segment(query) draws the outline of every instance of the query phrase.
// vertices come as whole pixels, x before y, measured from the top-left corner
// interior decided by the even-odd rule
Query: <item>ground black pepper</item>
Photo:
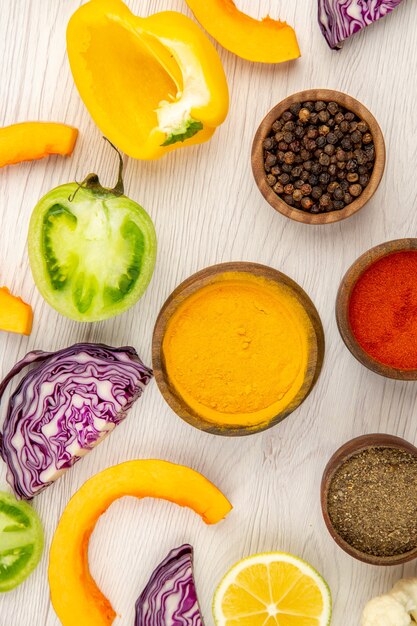
[[[266,180],[275,192],[287,203],[301,210],[316,213],[340,210],[360,195],[369,183],[375,160],[375,150],[368,124],[336,102],[311,101],[292,104],[273,124],[269,136],[263,141]],[[282,186],[292,185],[297,194],[286,192]],[[341,188],[341,183],[346,181],[349,185]],[[307,188],[312,188],[315,192],[306,193]],[[326,196],[322,202],[317,202],[322,196]],[[320,188],[321,192],[319,196],[316,187]]]
[[[351,546],[364,553],[377,556],[391,556],[405,553],[417,547],[417,457],[399,449],[376,447],[367,449],[348,459],[336,472],[331,482],[328,494],[328,511],[332,524],[341,537]]]

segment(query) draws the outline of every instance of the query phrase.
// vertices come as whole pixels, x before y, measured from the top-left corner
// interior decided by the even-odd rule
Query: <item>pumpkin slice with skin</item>
[[[101,593],[90,573],[88,561],[88,542],[98,519],[116,499],[126,496],[161,498],[192,509],[208,524],[215,524],[224,518],[231,510],[231,505],[224,495],[210,482],[203,476],[190,468],[159,460],[133,460],[111,467],[97,474],[87,481],[72,498],[63,513],[53,539],[50,552],[49,571],[49,580],[52,604],[63,626],[108,626],[113,623],[116,614],[107,598]]]
[[[0,330],[22,334],[26,335],[30,335],[32,329],[33,313],[31,306],[23,301],[20,297],[12,295],[7,287],[0,287]]]
[[[270,63],[279,63],[298,58],[300,54],[297,38],[294,29],[285,22],[272,19],[268,16],[259,21],[240,11],[232,0],[210,0],[209,2],[200,0],[186,0],[195,17],[213,38],[225,48],[240,57],[253,62]]]

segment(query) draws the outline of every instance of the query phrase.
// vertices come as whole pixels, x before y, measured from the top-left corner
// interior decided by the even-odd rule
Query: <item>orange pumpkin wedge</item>
[[[232,0],[185,0],[196,18],[212,37],[225,48],[240,57],[250,61],[264,63],[279,63],[298,58],[301,54],[294,29],[285,22],[274,20],[268,16],[259,21],[240,11]]]
[[[71,154],[74,148],[78,134],[78,130],[70,126],[64,124],[51,122],[23,122],[0,128],[0,168],[7,165],[16,164],[25,161],[38,160],[52,154],[57,154],[67,156]]]
[[[49,580],[52,604],[63,626],[108,626],[113,623],[116,614],[109,601],[100,591],[90,573],[88,561],[88,542],[98,519],[117,498],[127,496],[160,498],[192,509],[208,524],[215,524],[224,518],[231,510],[231,505],[224,495],[210,482],[203,476],[190,468],[159,460],[133,460],[108,468],[89,479],[72,498],[63,513],[53,539],[50,552],[49,571]]]
[[[10,293],[9,289],[5,287],[0,287],[0,330],[22,334],[26,335],[30,335],[32,329],[33,313],[31,306],[23,301],[20,297],[15,296]]]

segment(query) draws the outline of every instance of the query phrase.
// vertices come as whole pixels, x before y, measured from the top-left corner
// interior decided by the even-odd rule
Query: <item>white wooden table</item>
[[[218,47],[229,81],[232,102],[228,119],[209,144],[176,152],[159,162],[127,161],[126,192],[148,210],[155,223],[159,244],[157,265],[150,287],[138,305],[125,314],[103,323],[81,325],[60,316],[43,301],[32,281],[25,242],[30,214],[38,199],[51,188],[96,170],[109,186],[115,179],[116,162],[78,96],[68,65],[65,44],[65,26],[80,0],[0,0],[0,125],[27,120],[61,120],[80,128],[80,136],[72,158],[53,157],[46,160],[5,168],[0,171],[0,281],[33,305],[35,314],[34,330],[29,338],[0,332],[0,376],[30,349],[54,350],[81,341],[135,346],[145,362],[150,364],[152,330],[159,308],[176,285],[192,273],[213,263],[234,260],[256,261],[276,267],[300,283],[311,296],[321,314],[326,336],[326,357],[320,380],[308,400],[282,424],[262,434],[238,439],[210,436],[194,429],[172,414],[153,381],[122,427],[62,479],[38,497],[34,504],[44,523],[47,543],[40,567],[18,590],[0,596],[0,626],[56,626],[60,625],[50,604],[47,577],[48,548],[58,519],[71,495],[93,474],[113,464],[135,458],[162,458],[194,467],[220,487],[235,506],[226,522],[207,528],[194,513],[163,502],[126,498],[116,502],[99,522],[89,547],[92,573],[120,616],[115,623],[125,626],[133,624],[134,603],[152,571],[170,549],[188,541],[195,546],[196,583],[207,626],[212,625],[211,602],[214,590],[223,573],[239,558],[259,551],[288,550],[310,561],[326,578],[334,595],[334,626],[357,626],[363,604],[404,575],[417,575],[417,563],[391,569],[368,566],[353,560],[338,548],[325,529],[320,510],[319,489],[323,468],[334,449],[353,436],[376,431],[396,434],[417,443],[417,384],[387,381],[358,364],[342,343],[335,324],[334,305],[338,285],[345,270],[366,249],[385,240],[416,235],[417,221],[417,75],[417,1],[406,0],[394,13],[347,43],[342,52],[330,52],[316,22],[316,0],[239,0],[238,5],[258,18],[268,12],[295,25],[303,55],[300,60],[273,67],[247,63]],[[275,213],[264,201],[253,182],[250,166],[251,141],[258,123],[271,106],[292,92],[313,87],[335,88],[351,94],[370,108],[381,124],[387,144],[387,169],[378,193],[363,211],[346,221],[322,227],[305,226]],[[190,14],[184,0],[129,0],[130,7],[140,15],[171,8]],[[6,488],[4,465],[0,463],[0,489]]]

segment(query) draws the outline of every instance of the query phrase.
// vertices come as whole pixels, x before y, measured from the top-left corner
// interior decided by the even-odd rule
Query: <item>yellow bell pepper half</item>
[[[206,142],[227,116],[229,101],[227,82],[219,56],[206,35],[191,19],[177,12],[166,11],[143,18],[135,16],[121,0],[90,0],[73,14],[67,27],[67,48],[72,73],[80,95],[94,120],[105,136],[129,156],[140,159],[158,159],[173,148]]]

